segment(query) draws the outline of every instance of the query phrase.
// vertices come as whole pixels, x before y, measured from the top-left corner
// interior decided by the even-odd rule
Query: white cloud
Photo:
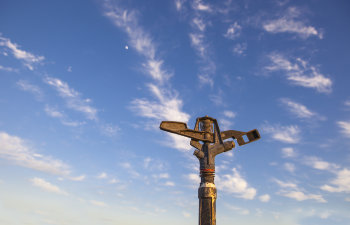
[[[315,156],[305,156],[302,161],[303,161],[303,163],[315,169],[321,170],[325,170],[330,172],[334,172],[341,167],[339,165],[332,163],[327,162]]]
[[[288,110],[293,114],[299,118],[306,119],[316,118],[319,119],[324,119],[324,117],[319,116],[317,113],[313,112],[306,107],[306,106],[292,100],[287,98],[283,98],[279,100],[284,104],[284,105],[288,107],[287,110]]]
[[[350,121],[338,121],[337,124],[342,130],[341,131],[345,136],[350,138]]]
[[[249,215],[250,213],[251,212],[247,209],[235,206],[236,205],[229,204],[225,204],[226,206],[227,207],[231,210],[236,211],[238,214],[243,215]]]
[[[172,93],[168,90],[162,89],[155,85],[149,84],[148,86],[150,91],[157,100],[157,101],[152,102],[146,99],[135,99],[132,103],[132,109],[138,114],[144,117],[160,120],[164,120],[181,121],[187,123],[189,119],[189,115],[181,111],[182,105],[183,105],[182,101],[178,98],[177,94]]]
[[[236,117],[236,113],[232,111],[225,110],[223,113],[225,117],[232,119]]]
[[[131,109],[137,114],[145,118],[153,119],[153,123],[158,125],[161,120],[169,120],[187,122],[189,119],[189,115],[181,110],[183,104],[176,91],[170,88],[170,85],[167,83],[172,74],[163,69],[163,60],[156,58],[156,48],[150,36],[139,24],[135,12],[131,11],[123,10],[114,5],[109,1],[105,1],[105,15],[118,27],[124,30],[128,35],[130,44],[137,52],[145,57],[145,63],[143,63],[143,67],[152,79],[158,83],[154,84],[148,84],[149,90],[155,98],[157,100],[141,99],[134,99],[131,103]],[[181,139],[171,137],[173,144],[176,148],[183,148]]]
[[[199,71],[197,75],[200,85],[208,85],[213,87],[214,83],[213,77],[215,74],[216,66],[213,60],[211,59],[209,51],[209,45],[206,40],[205,33],[206,25],[211,23],[206,22],[204,13],[207,13],[208,11],[212,11],[210,6],[204,4],[199,0],[195,0],[192,5],[193,12],[193,16],[190,23],[193,28],[189,35],[191,43],[191,45],[199,57],[200,58],[199,63],[200,64]]]
[[[224,35],[224,37],[228,38],[229,39],[233,40],[240,36],[240,35],[242,28],[236,21],[234,24],[231,24]]]
[[[48,182],[43,179],[35,177],[35,178],[30,179],[31,183],[35,186],[40,188],[48,192],[50,192],[63,195],[69,195],[64,191],[62,190],[58,187]]]
[[[17,44],[12,42],[10,39],[2,37],[0,33],[0,46],[2,46],[8,48],[16,59],[19,59],[28,69],[33,70],[34,70],[34,65],[41,62],[45,59],[44,56],[37,56],[31,53],[20,49],[18,45]]]
[[[220,130],[222,131],[227,130],[233,129],[232,128],[232,127],[234,123],[232,122],[230,121],[232,120],[223,119],[219,119]]]
[[[277,183],[280,187],[285,188],[292,189],[296,189],[294,190],[298,189],[298,188],[297,184],[290,182],[284,182],[280,180],[276,179],[273,179],[273,181]]]
[[[233,48],[233,52],[238,55],[243,56],[244,56],[247,49],[247,44],[245,43],[237,43]]]
[[[194,0],[193,3],[193,9],[198,10],[196,11],[200,11],[211,12],[212,10],[212,9],[210,5],[206,4],[203,3],[202,0]]]
[[[203,32],[204,31],[205,31],[206,26],[205,22],[200,18],[196,17],[192,19],[193,26],[194,24],[197,28],[198,29]]]
[[[144,66],[148,74],[155,80],[161,83],[169,79],[172,76],[162,68],[163,61],[156,58],[156,49],[152,40],[149,34],[148,34],[138,25],[138,21],[136,17],[136,13],[133,11],[130,12],[126,10],[123,10],[113,5],[110,1],[105,1],[105,16],[109,18],[116,26],[124,30],[128,35],[131,46],[135,48],[138,53],[142,54],[146,58],[146,62]]]
[[[27,81],[23,80],[19,80],[16,84],[21,90],[30,92],[30,93],[34,94],[36,98],[41,99],[43,97],[43,93],[41,89],[37,86],[32,84]]]
[[[44,109],[44,110],[48,116],[59,119],[62,124],[66,126],[75,127],[79,126],[84,124],[84,122],[69,121],[64,113],[59,111],[58,110],[47,105],[46,105]]]
[[[201,181],[201,179],[199,175],[195,173],[189,173],[191,174],[187,174],[186,177],[190,182],[193,187],[198,187]]]
[[[344,102],[344,105],[348,107],[350,107],[350,100],[348,100]]]
[[[274,179],[275,182],[283,189],[279,191],[279,193],[280,195],[297,200],[298,201],[310,200],[311,199],[315,200],[318,202],[324,203],[327,202],[322,196],[323,195],[311,194],[306,194],[301,190],[298,188],[297,184],[289,182],[284,182],[277,179]]]
[[[217,188],[221,190],[222,191],[233,194],[237,197],[247,199],[254,199],[256,192],[257,192],[255,188],[249,187],[249,185],[247,181],[243,178],[237,170],[236,168],[233,168],[233,174],[226,174],[221,176],[217,176]]]
[[[120,163],[119,165],[126,170],[127,170],[127,171],[131,176],[135,178],[140,176],[140,175],[133,167],[129,162],[122,162],[124,163]]]
[[[120,130],[119,126],[110,124],[102,124],[101,126],[100,124],[100,129],[103,134],[109,137],[113,137],[117,135]]]
[[[25,141],[20,138],[16,136],[12,136],[4,132],[0,132],[0,157],[8,160],[18,165],[40,171],[57,175],[67,175],[70,173],[68,165],[59,160],[55,159],[50,156],[47,156],[39,154],[26,145]]]
[[[7,67],[0,65],[0,70],[10,72],[18,72],[18,69],[10,68],[12,67]]]
[[[155,180],[164,179],[169,179],[170,177],[171,176],[167,173],[161,173],[159,174],[153,174],[152,176]]]
[[[192,33],[188,36],[190,36],[191,43],[193,47],[194,47],[197,52],[201,57],[205,57],[206,53],[206,47],[204,43],[204,35],[200,33]]]
[[[62,118],[64,117],[63,113],[60,112],[55,109],[50,107],[47,104],[45,107],[45,111],[50,117],[57,118]]]
[[[106,207],[107,205],[107,204],[101,201],[91,200],[90,199],[90,203],[96,206],[102,207]]]
[[[283,166],[285,170],[289,171],[289,172],[293,173],[295,170],[296,169],[294,164],[290,163],[284,163],[284,166]]]
[[[319,217],[322,219],[328,219],[332,214],[333,213],[329,211],[325,211],[321,213],[320,212]]]
[[[320,188],[323,190],[330,192],[341,192],[350,193],[350,170],[349,170],[345,168],[336,172],[337,177],[331,181],[331,185],[324,185]]]
[[[183,4],[185,0],[175,0],[175,5],[177,10],[180,11],[181,11],[182,7],[183,9]]]
[[[81,176],[74,177],[70,177],[70,180],[77,181],[81,181],[85,180],[86,176],[85,175],[81,175]]]
[[[78,112],[80,112],[84,114],[88,119],[93,120],[97,120],[97,111],[94,107],[90,106],[90,99],[83,99],[81,98],[81,94],[72,88],[70,88],[68,84],[56,78],[47,76],[44,80],[44,82],[51,86],[55,88],[58,93],[62,98],[66,100],[67,107]]]
[[[298,126],[296,125],[287,126],[273,125],[266,124],[263,128],[263,131],[271,135],[273,139],[286,143],[294,144],[299,143],[300,139],[300,130]]]
[[[288,192],[281,193],[281,195],[286,197],[294,199],[298,201],[303,201],[312,199],[317,201],[318,202],[324,203],[327,202],[322,196],[323,195],[310,194],[306,194],[300,191],[286,191]]]
[[[163,184],[166,186],[175,186],[175,183],[171,181],[167,181]]]
[[[175,121],[179,121],[187,123],[189,120],[189,115],[181,110],[183,104],[181,99],[178,98],[177,94],[171,93],[170,90],[162,89],[155,85],[149,84],[148,86],[150,91],[157,100],[158,101],[151,101],[147,99],[136,99],[131,102],[131,109],[137,114],[146,118],[155,119],[154,123],[156,123],[158,128],[160,121],[165,120]],[[167,134],[171,137],[171,141],[170,145],[180,150],[187,150],[190,148],[189,144],[189,139],[177,135],[171,134]]]
[[[288,80],[292,82],[292,84],[309,88],[314,88],[319,92],[326,93],[330,93],[332,90],[332,81],[319,72],[317,68],[309,65],[309,63],[305,61],[300,58],[296,58],[294,63],[282,55],[277,53],[273,53],[267,56],[271,60],[271,65],[264,67],[269,72],[284,71]]]
[[[286,13],[280,18],[263,22],[263,29],[268,32],[273,33],[293,33],[298,35],[302,38],[307,38],[311,36],[316,36],[320,38],[321,39],[323,38],[323,34],[314,27],[305,25],[305,23],[299,20],[297,20],[300,14],[301,14],[298,10],[298,9],[294,7],[290,7]]]
[[[107,173],[103,172],[102,172],[96,177],[99,179],[106,179],[108,177]]]
[[[264,195],[259,196],[259,200],[262,202],[269,202],[271,197],[269,196],[271,195],[266,194]]]
[[[284,158],[288,158],[295,157],[296,155],[296,153],[294,149],[290,147],[284,147],[286,148],[282,148],[282,155]]]

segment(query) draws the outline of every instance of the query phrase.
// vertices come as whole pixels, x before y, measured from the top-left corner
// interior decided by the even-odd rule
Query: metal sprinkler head
[[[235,143],[232,141],[222,141],[231,138],[236,139],[239,146],[247,144],[260,139],[260,135],[257,129],[246,132],[231,130],[220,132],[217,120],[206,115],[206,116],[198,118],[197,117],[195,126],[193,130],[187,128],[187,124],[182,122],[166,121],[161,122],[159,129],[172,133],[191,138],[190,145],[197,149],[192,153],[197,157],[200,163],[200,172],[201,182],[198,190],[199,206],[199,225],[216,225],[216,203],[217,191],[214,183],[215,171],[215,156],[219,154],[230,150],[235,147]]]

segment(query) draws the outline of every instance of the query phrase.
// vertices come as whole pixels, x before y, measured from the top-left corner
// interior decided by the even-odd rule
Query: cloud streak
[[[288,98],[281,98],[280,100],[283,105],[286,106],[287,110],[298,118],[303,119],[315,119],[324,120],[325,118],[317,113],[312,111],[302,104],[294,101]]]
[[[40,171],[56,175],[66,175],[70,174],[69,166],[61,161],[62,160],[55,159],[50,156],[46,156],[38,153],[31,149],[26,145],[25,141],[18,137],[10,135],[4,132],[0,132],[0,157],[10,161],[18,165]]]
[[[19,80],[16,84],[21,90],[30,92],[30,93],[34,94],[37,99],[42,99],[44,95],[41,89],[37,86],[28,82],[29,81],[23,80]]]
[[[282,196],[297,200],[297,201],[314,200],[318,202],[323,203],[327,202],[323,197],[322,195],[316,194],[308,194],[303,191],[299,188],[297,184],[290,182],[284,182],[277,179],[274,179],[274,180],[282,189],[277,193],[280,194]]]
[[[30,179],[30,181],[34,187],[35,186],[38,187],[43,190],[49,192],[62,195],[68,195],[67,192],[64,191],[59,188],[59,187],[52,184],[44,180],[45,179],[35,177],[35,178]]]
[[[278,125],[273,125],[267,124],[263,127],[263,131],[271,135],[272,138],[278,141],[280,141],[286,143],[295,144],[300,142],[300,132],[301,132],[298,126],[297,125],[283,126],[276,124]]]
[[[266,72],[276,72],[281,71],[285,72],[286,77],[292,84],[303,87],[316,89],[318,92],[325,93],[330,93],[332,90],[332,80],[326,77],[322,74],[319,71],[316,67],[309,65],[309,63],[305,61],[300,58],[296,58],[293,62],[284,56],[280,54],[276,53],[271,53],[268,57],[271,63],[271,64],[265,67]]]
[[[0,45],[10,51],[15,58],[20,60],[29,70],[34,70],[34,65],[42,62],[45,58],[46,57],[42,56],[35,55],[31,53],[21,49],[20,48],[17,44],[13,42],[9,39],[4,37],[0,34]]]
[[[168,79],[173,75],[163,68],[164,62],[156,56],[157,51],[151,37],[138,23],[138,19],[135,11],[124,10],[108,1],[105,1],[104,8],[105,10],[104,15],[112,21],[114,25],[126,32],[129,38],[130,45],[141,55],[143,56],[145,61],[142,64],[145,71],[155,83],[151,83],[147,84],[148,89],[155,100],[151,100],[147,98],[139,98],[135,99],[131,102],[130,109],[138,115],[153,120],[153,123],[158,125],[161,120],[175,120],[185,122],[187,123],[190,117],[188,114],[182,111],[183,102],[179,97],[176,90],[172,89]],[[172,146],[180,150],[189,149],[189,146],[184,146],[184,138],[170,135]]]
[[[97,120],[97,109],[91,106],[90,103],[91,99],[82,99],[81,94],[72,88],[65,82],[57,78],[46,76],[44,80],[44,82],[55,89],[58,93],[66,102],[67,107],[71,109],[84,114],[87,119],[93,120]]]
[[[298,8],[294,7],[290,7],[284,15],[280,18],[272,20],[265,21],[262,25],[264,30],[271,33],[292,33],[296,34],[300,37],[305,39],[311,36],[316,36],[320,38],[321,39],[323,38],[323,34],[313,26],[309,26],[305,25],[305,23],[299,20],[298,20],[301,14],[300,10]]]
[[[337,124],[341,129],[341,133],[346,137],[350,138],[350,121],[338,121]]]

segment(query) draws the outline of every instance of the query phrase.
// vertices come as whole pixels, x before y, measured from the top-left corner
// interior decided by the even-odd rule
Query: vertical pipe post
[[[204,142],[202,149],[204,156],[200,161],[200,173],[201,181],[200,186],[198,190],[199,206],[199,225],[216,225],[216,205],[217,191],[214,183],[215,169],[215,163],[214,158],[210,151],[210,142]],[[212,127],[212,123],[209,119],[203,121],[202,126],[202,131],[211,132]]]

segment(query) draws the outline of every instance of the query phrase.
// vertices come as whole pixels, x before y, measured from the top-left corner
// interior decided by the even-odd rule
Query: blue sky
[[[220,155],[216,158],[217,224],[272,224],[295,225],[324,224],[349,225],[350,195],[350,102],[349,79],[350,39],[349,14],[350,4],[346,1],[209,1],[195,0],[151,1],[21,1],[13,0],[0,2],[0,224],[127,224],[197,224],[198,208],[197,189],[199,184],[198,163],[189,144],[189,139],[173,136],[159,130],[161,120],[183,121],[192,129],[197,117],[208,115],[217,119],[222,130],[231,129],[245,131],[257,128],[261,135],[261,140]]]

